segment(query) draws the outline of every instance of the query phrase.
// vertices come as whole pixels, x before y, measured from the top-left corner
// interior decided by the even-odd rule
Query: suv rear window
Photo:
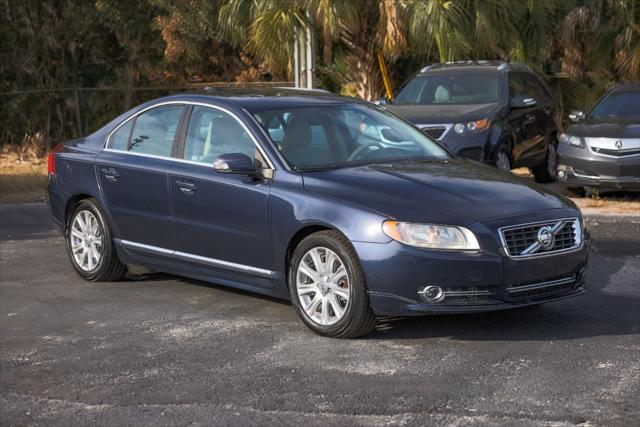
[[[394,104],[423,104],[427,105],[440,104],[474,104],[493,103],[498,101],[500,94],[500,77],[496,74],[481,74],[466,73],[462,74],[428,75],[416,76],[401,89],[394,100]]]

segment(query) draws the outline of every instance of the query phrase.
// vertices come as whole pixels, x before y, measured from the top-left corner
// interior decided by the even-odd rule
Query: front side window
[[[448,104],[472,104],[493,103],[498,101],[500,94],[500,79],[498,74],[481,73],[483,74],[464,73],[464,74],[428,75],[414,77],[397,95],[393,102],[395,104],[418,104],[425,105]]]
[[[176,132],[185,106],[167,106],[152,109],[145,112],[136,117],[135,121],[131,120],[125,124],[113,134],[110,140],[109,148],[137,153],[166,157],[171,157],[172,149]],[[134,130],[129,132],[132,125]]]
[[[257,121],[269,132],[270,125],[275,122],[281,123],[282,134],[278,133],[277,138],[270,137],[290,165],[299,170],[339,167],[397,161],[446,159],[450,156],[445,150],[419,130],[388,112],[376,107],[356,103],[309,107],[292,107],[284,109],[256,111],[252,112]]]
[[[527,91],[530,96],[538,101],[543,100],[549,96],[547,91],[540,81],[535,77],[531,75],[526,75],[525,80],[527,87]]]
[[[224,111],[202,106],[194,106],[190,118],[185,142],[183,158],[190,161],[208,164],[213,164],[217,157],[223,154],[239,153],[244,154],[254,159],[256,154],[255,145],[250,135],[236,119]]]
[[[509,74],[509,94],[511,98],[518,96],[531,97],[527,88],[527,86],[522,74],[517,73]]]

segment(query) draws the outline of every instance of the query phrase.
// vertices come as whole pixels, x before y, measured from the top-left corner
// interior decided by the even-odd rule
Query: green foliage
[[[317,84],[336,92],[372,99],[383,93],[376,56],[382,50],[395,87],[417,69],[431,62],[476,59],[522,60],[546,76],[562,107],[586,109],[612,82],[640,80],[640,0],[217,0],[114,0],[72,1],[0,0],[0,145],[20,143],[26,136],[41,132],[47,142],[56,142],[90,132],[135,103],[177,90],[189,83],[208,81],[258,81],[270,77],[283,81],[291,78],[293,40],[298,30],[311,26],[317,47],[316,70]]]

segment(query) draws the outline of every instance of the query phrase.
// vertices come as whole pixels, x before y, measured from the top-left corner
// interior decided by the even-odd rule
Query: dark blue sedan
[[[374,104],[318,92],[277,91],[254,94],[179,95],[155,100],[130,110],[88,137],[68,142],[50,156],[48,198],[53,219],[64,233],[71,265],[85,280],[114,281],[125,276],[127,263],[291,300],[302,321],[315,332],[333,337],[358,337],[373,330],[377,315],[395,316],[499,310],[557,300],[581,294],[588,257],[580,212],[569,200],[526,181],[472,161],[456,158],[412,125]]]

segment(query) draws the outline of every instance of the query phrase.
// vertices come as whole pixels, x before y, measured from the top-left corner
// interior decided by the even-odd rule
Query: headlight
[[[569,145],[580,147],[584,146],[581,138],[577,136],[569,135],[563,133],[559,135],[558,141],[561,143],[565,143]]]
[[[489,128],[490,124],[490,120],[485,118],[480,120],[470,121],[466,123],[458,123],[454,125],[454,131],[459,134],[462,134],[466,132],[473,132],[485,130]]]
[[[385,221],[383,224],[383,230],[386,235],[398,242],[412,246],[435,249],[464,250],[480,250],[479,245],[474,233],[464,227],[429,224],[422,224],[391,221]]]

